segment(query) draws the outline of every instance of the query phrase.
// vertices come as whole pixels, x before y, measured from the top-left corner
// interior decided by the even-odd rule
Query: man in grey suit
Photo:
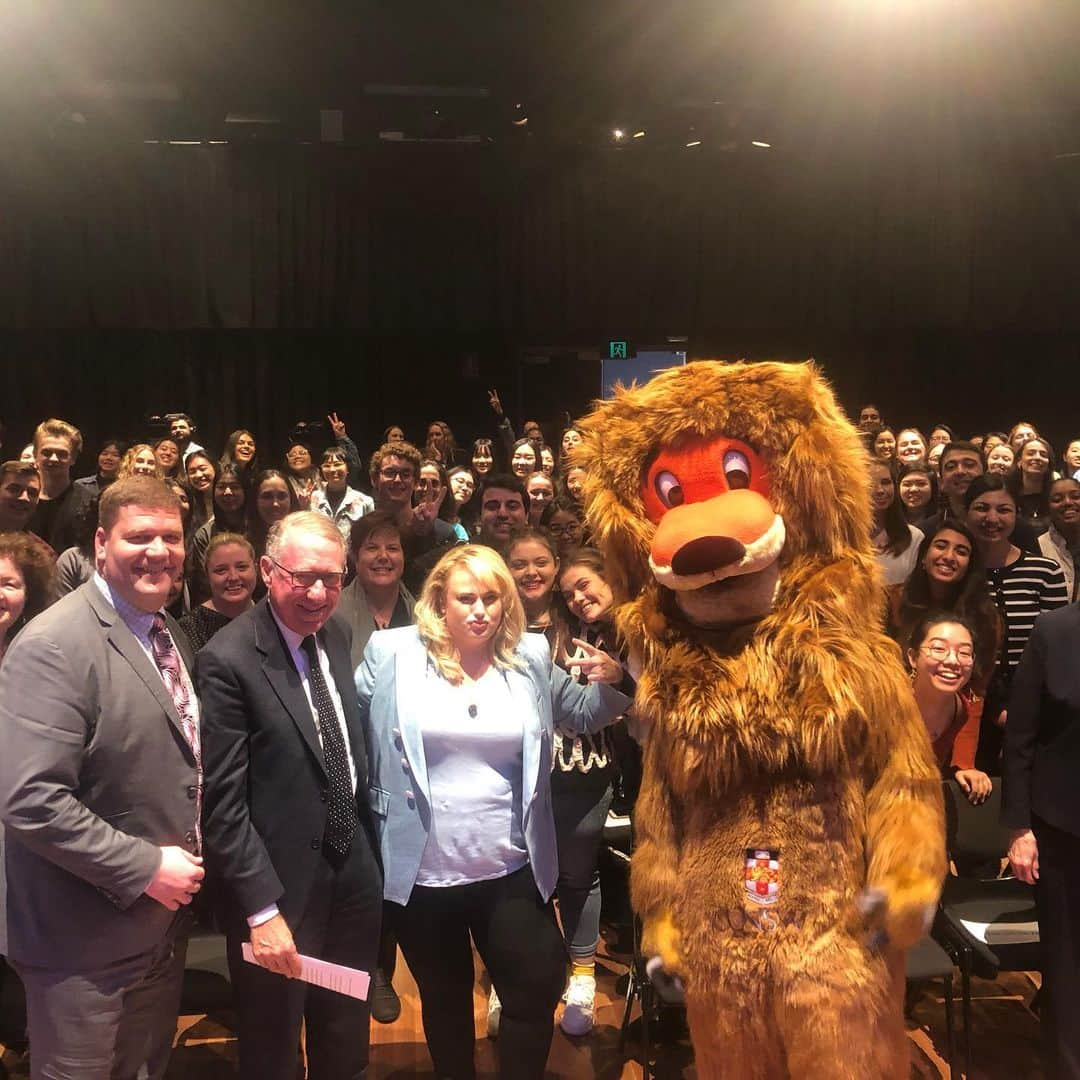
[[[53,1080],[125,1080],[164,1075],[175,1029],[189,920],[187,907],[203,879],[199,820],[202,791],[198,712],[183,635],[162,610],[184,555],[182,522],[176,496],[155,478],[135,477],[115,482],[100,498],[95,577],[34,620],[12,644],[0,672],[0,813],[6,832],[8,957],[26,985],[32,1077]]]

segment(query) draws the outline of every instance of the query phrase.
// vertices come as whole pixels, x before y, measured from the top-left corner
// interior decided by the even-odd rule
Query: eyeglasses
[[[300,591],[307,591],[314,587],[316,583],[321,581],[325,589],[329,591],[340,589],[344,578],[344,572],[304,571],[294,571],[285,567],[270,556],[271,561],[275,567],[283,573],[289,581],[293,590]]]
[[[414,477],[414,470],[397,468],[381,468],[379,474],[381,479],[391,481],[398,479],[405,481],[411,481]]]
[[[953,649],[941,642],[933,642],[922,647],[921,651],[938,662],[948,660],[951,655],[955,655],[956,660],[960,666],[971,666],[974,661],[973,649],[969,646],[960,646]]]
[[[548,526],[548,531],[555,536],[572,536],[581,532],[581,526],[579,523],[570,523],[572,524],[560,525],[552,524]]]

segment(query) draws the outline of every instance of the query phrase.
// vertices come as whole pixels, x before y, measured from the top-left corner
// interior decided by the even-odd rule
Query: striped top
[[[1043,613],[1067,605],[1068,595],[1064,574],[1056,561],[1022,551],[1019,559],[1010,565],[986,571],[989,590],[1005,624],[1005,632],[998,664],[1004,663],[1010,673],[1019,662],[1038,616]]]

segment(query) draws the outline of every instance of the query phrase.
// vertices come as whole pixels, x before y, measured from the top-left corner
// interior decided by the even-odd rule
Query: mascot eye
[[[747,457],[743,454],[734,450],[729,450],[724,454],[723,467],[728,485],[731,490],[748,488],[750,482],[750,466]]]
[[[666,470],[659,473],[654,480],[654,486],[658,496],[663,505],[669,508],[681,505],[684,500],[684,493],[679,479],[671,472]]]

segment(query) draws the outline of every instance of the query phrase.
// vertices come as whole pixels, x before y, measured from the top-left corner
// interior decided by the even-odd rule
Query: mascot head
[[[813,364],[699,362],[662,372],[644,386],[618,390],[613,400],[599,403],[581,426],[583,441],[574,458],[587,469],[586,510],[596,541],[609,557],[609,575],[621,601],[631,600],[643,593],[656,614],[667,613],[691,627],[719,629],[756,621],[769,613],[788,581],[841,559],[854,559],[853,578],[873,579],[868,544],[869,511],[863,445]]]

